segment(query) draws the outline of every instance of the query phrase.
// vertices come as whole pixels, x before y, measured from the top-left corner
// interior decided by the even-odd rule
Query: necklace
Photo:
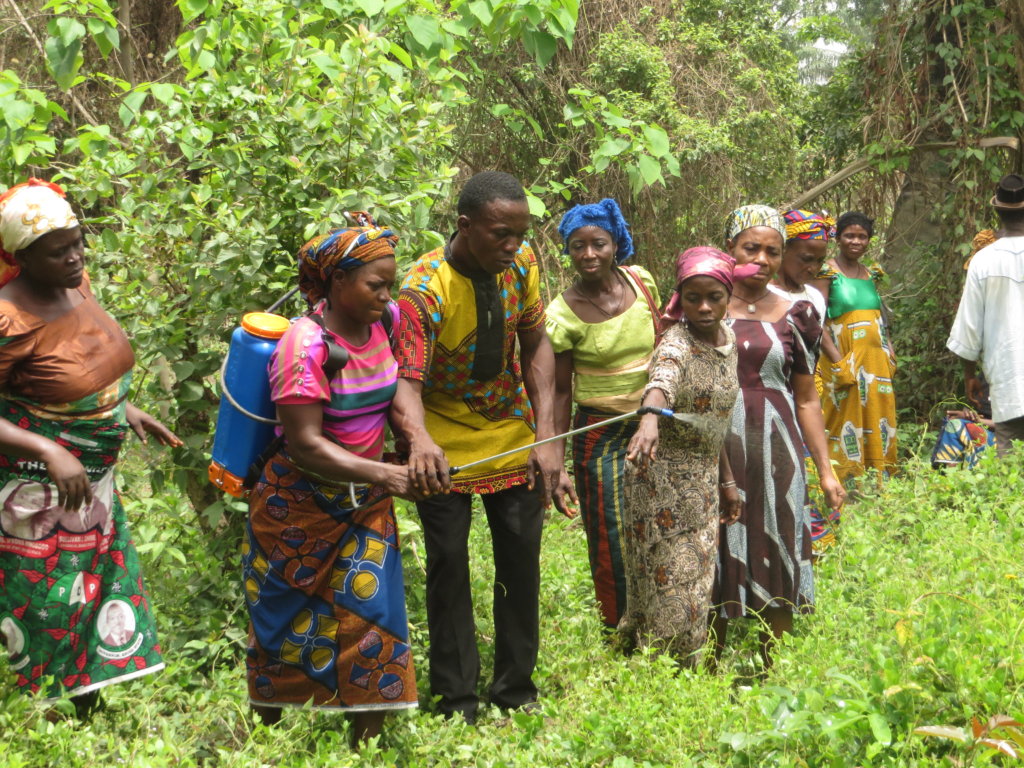
[[[751,301],[747,300],[735,293],[733,294],[742,301],[748,301],[746,306],[748,313],[753,314],[757,309],[756,305],[771,293],[767,288],[764,293],[759,297]]]
[[[853,270],[854,274],[852,276],[848,274],[849,267],[848,264],[841,262],[839,258],[834,261],[844,276],[849,279],[864,279],[859,277],[863,270],[870,279],[870,271],[859,261],[855,261]]]
[[[602,307],[582,291],[577,281],[573,286],[576,293],[585,300],[606,317],[610,319],[620,315],[625,298],[625,291],[623,288],[621,278],[616,271],[614,273],[617,285],[620,287],[620,296],[615,311],[610,313]]]

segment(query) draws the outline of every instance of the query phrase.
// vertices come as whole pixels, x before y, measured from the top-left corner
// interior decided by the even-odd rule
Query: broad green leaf
[[[873,712],[868,715],[869,724],[876,741],[887,746],[892,743],[892,735],[890,727],[887,721],[880,713]]]
[[[137,113],[141,107],[142,104],[145,100],[147,95],[146,91],[136,90],[125,95],[122,99],[122,103],[126,106],[133,112]]]
[[[180,391],[181,393],[181,399],[186,402],[194,402],[202,399],[204,393],[203,386],[193,381],[183,381]]]
[[[178,0],[178,7],[182,15],[184,22],[188,23],[206,11],[209,5],[209,0]]]
[[[413,15],[406,18],[406,24],[413,39],[425,50],[430,50],[441,46],[443,40],[440,27],[436,19],[421,15]]]
[[[670,145],[667,133],[660,127],[656,125],[648,125],[643,130],[650,153],[656,157],[661,158],[666,156],[669,152]]]
[[[841,733],[852,725],[864,719],[864,715],[860,714],[848,715],[850,716],[832,718],[831,716],[827,718],[829,723],[822,728],[822,733],[829,734]]]
[[[537,218],[542,218],[546,217],[548,210],[546,206],[542,200],[531,193],[527,191],[527,199],[529,210],[531,215]]]
[[[82,63],[81,48],[81,40],[77,38],[73,39],[68,43],[64,43],[61,37],[50,37],[46,40],[45,47],[49,67],[54,78],[61,89],[67,91],[74,84],[75,78]]]
[[[103,45],[100,41],[105,41],[108,52],[120,49],[120,36],[118,30],[115,26],[105,25],[103,32],[95,38],[98,44],[102,49]]]
[[[116,29],[105,23],[99,18],[92,17],[87,20],[88,32],[92,37],[101,53],[105,57],[119,45],[119,36]]]
[[[577,22],[577,16],[576,11],[572,11],[564,7],[559,9],[553,20],[557,24],[549,24],[549,29],[557,26],[561,28],[561,34],[558,35],[569,48],[572,48]]]
[[[189,361],[181,361],[171,366],[175,376],[179,381],[187,378],[192,375],[196,368],[195,364]]]
[[[175,98],[176,92],[175,86],[169,83],[155,83],[151,86],[150,90],[154,97],[163,104],[169,104]]]
[[[368,17],[375,17],[385,6],[384,0],[354,0],[355,2],[366,15]]]
[[[136,114],[133,110],[129,109],[123,102],[118,109],[118,114],[123,126],[127,128],[135,120]],[[78,144],[81,148],[81,139]]]
[[[601,113],[602,117],[607,124],[613,127],[630,128],[633,124],[630,120],[612,112],[606,110]]]
[[[527,51],[537,62],[542,67],[547,65],[557,52],[557,40],[548,32],[541,30],[524,30],[523,35],[523,42]]]
[[[320,6],[332,11],[339,16],[344,17],[348,16],[351,10],[337,0],[320,0]]]
[[[62,44],[66,46],[70,45],[73,41],[80,41],[86,34],[86,27],[74,18],[68,17],[58,17],[52,26],[55,27],[55,34],[59,37]]]
[[[31,155],[34,148],[32,144],[24,143],[26,144],[14,144],[11,148],[12,157],[17,165],[21,165],[25,163],[30,155]]]
[[[523,115],[533,130],[535,135],[540,139],[544,139],[544,134],[542,129],[537,121],[532,117],[528,114]]]
[[[121,101],[121,109],[125,112],[121,113],[121,122],[126,126],[134,120],[139,111],[142,107],[142,103],[145,99],[146,95],[145,91],[136,90],[125,94]]]
[[[472,32],[476,31],[477,25],[469,17],[461,16],[463,17],[447,19],[442,22],[442,29],[457,38],[462,38],[466,37]]]
[[[406,68],[411,69],[413,68],[413,60],[409,53],[402,47],[396,43],[391,42],[389,47],[390,53],[402,63]]]
[[[0,114],[2,114],[4,121],[12,130],[21,128],[29,125],[35,114],[35,108],[30,104],[24,101],[17,100],[0,102]]]
[[[216,57],[212,51],[203,49],[197,56],[195,60],[195,74],[202,74],[211,70],[216,66]]]
[[[625,139],[609,138],[604,141],[595,154],[604,157],[614,157],[620,154],[630,146],[629,140]]]
[[[335,59],[328,55],[323,53],[318,53],[311,57],[312,63],[325,75],[332,81],[337,80],[342,72],[341,66]]]
[[[466,5],[471,14],[485,27],[489,27],[493,21],[493,15],[490,3],[486,0],[473,0]]]

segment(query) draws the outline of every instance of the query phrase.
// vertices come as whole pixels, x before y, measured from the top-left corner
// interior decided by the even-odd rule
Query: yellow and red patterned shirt
[[[471,278],[458,272],[445,257],[445,248],[439,248],[420,257],[403,281],[399,298],[400,315],[397,357],[399,377],[422,382],[426,427],[454,467],[534,442],[533,411],[525,391],[517,348],[517,332],[534,330],[545,323],[544,307],[539,292],[539,273],[533,249],[524,240],[511,267],[494,277],[504,320],[500,341],[502,353],[496,376],[482,381],[473,378],[478,339],[477,291]],[[453,478],[453,488],[459,492],[492,493],[526,482],[526,452],[477,467]]]

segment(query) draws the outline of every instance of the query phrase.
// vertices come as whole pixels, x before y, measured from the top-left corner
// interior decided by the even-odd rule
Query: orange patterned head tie
[[[794,209],[786,212],[783,216],[786,226],[786,239],[822,240],[829,241],[835,237],[835,221],[830,217],[820,213]]]

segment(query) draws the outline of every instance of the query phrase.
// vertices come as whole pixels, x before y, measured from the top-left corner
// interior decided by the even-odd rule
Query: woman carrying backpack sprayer
[[[284,439],[281,449],[266,462],[249,498],[250,516],[243,563],[246,598],[251,621],[247,669],[251,705],[267,725],[278,721],[283,707],[307,704],[351,714],[354,741],[360,742],[379,734],[387,711],[417,707],[417,693],[405,611],[401,559],[391,495],[419,499],[406,468],[382,462],[387,417],[396,397],[396,365],[381,317],[394,309],[389,299],[396,272],[394,248],[398,238],[392,231],[376,227],[368,215],[361,213],[363,226],[335,229],[310,241],[299,252],[299,287],[313,310],[285,332],[270,361],[269,376]],[[324,371],[333,345],[345,349],[348,358],[344,366]]]

